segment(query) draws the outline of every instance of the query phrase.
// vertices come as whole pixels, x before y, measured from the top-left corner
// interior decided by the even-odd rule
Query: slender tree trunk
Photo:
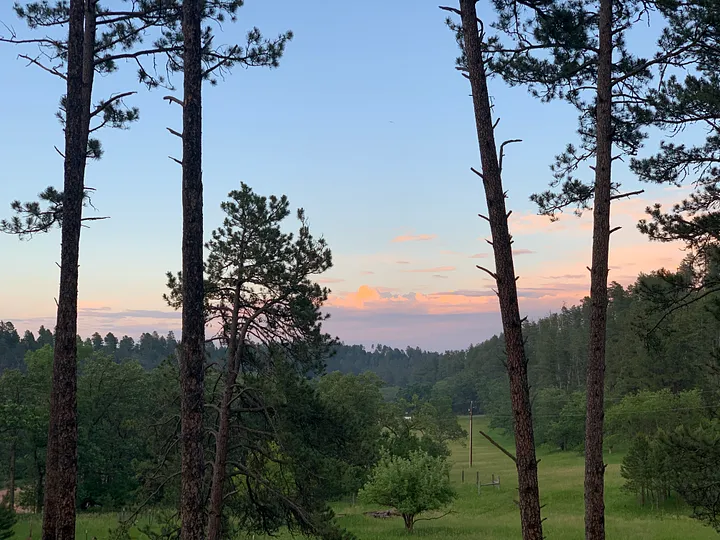
[[[37,514],[41,512],[43,503],[44,471],[38,455],[37,447],[35,447],[33,453],[37,476],[35,490],[35,513]]]
[[[243,347],[238,338],[238,325],[240,301],[241,278],[235,290],[227,360],[226,377],[222,400],[220,406],[220,415],[217,433],[215,455],[211,488],[208,530],[208,540],[220,540],[222,532],[223,493],[227,462],[230,428],[230,407],[238,374],[238,351]]]
[[[597,95],[597,127],[593,237],[591,276],[591,301],[590,330],[586,388],[587,396],[585,450],[585,526],[586,540],[605,540],[604,507],[604,482],[603,441],[605,358],[608,293],[607,283],[609,259],[612,143],[611,121],[612,107],[612,0],[601,0],[599,16],[599,41]]]
[[[204,312],[203,261],[203,194],[202,171],[202,121],[201,0],[183,0],[182,28],[184,39],[184,87],[182,186],[183,224],[182,255],[183,286],[182,345],[180,356],[182,397],[181,410],[182,451],[181,540],[196,540],[204,537],[204,504],[203,489],[204,467],[203,442],[204,374]]]
[[[93,74],[93,60],[95,25],[95,0],[69,0],[69,29],[67,59],[67,90],[65,108],[65,143],[63,217],[61,233],[61,266],[54,354],[49,431],[48,435],[47,468],[42,536],[44,540],[70,540],[75,538],[75,503],[77,484],[77,421],[76,402],[77,380],[77,313],[79,249],[84,191],[84,179],[87,154]]]
[[[481,159],[483,183],[486,195],[496,268],[495,274],[507,354],[507,366],[510,382],[511,401],[513,410],[522,534],[524,540],[539,540],[543,538],[536,459],[527,373],[527,360],[522,332],[522,321],[520,316],[512,251],[500,167],[495,140],[486,75],[479,36],[475,0],[460,0],[465,52],[471,85]]]
[[[15,500],[16,478],[16,458],[17,436],[14,436],[11,441],[10,452],[9,477],[9,507],[15,512]]]
[[[221,523],[223,504],[223,491],[226,472],[229,442],[230,426],[230,406],[234,393],[234,389],[239,371],[235,368],[227,372],[220,412],[220,416],[217,439],[210,500],[210,520],[208,528],[208,540],[220,540],[222,536]]]

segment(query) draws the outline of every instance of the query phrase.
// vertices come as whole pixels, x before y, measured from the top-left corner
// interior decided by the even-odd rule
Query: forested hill
[[[690,389],[712,390],[717,387],[720,345],[720,320],[714,315],[717,299],[710,295],[664,317],[660,325],[654,332],[649,332],[663,316],[663,312],[650,302],[637,284],[627,288],[613,283],[610,290],[608,326],[607,387],[610,400],[638,390],[656,390],[667,388],[674,392]],[[438,394],[450,396],[457,413],[466,409],[471,399],[484,411],[496,410],[507,397],[506,371],[503,362],[503,344],[501,336],[495,336],[466,350],[438,353],[410,347],[404,350],[379,345],[368,348],[357,345],[340,345],[327,363],[327,370],[348,373],[375,372],[388,386],[403,388],[422,397]],[[534,392],[551,387],[570,393],[583,390],[588,326],[588,309],[584,302],[536,321],[525,323],[531,385]],[[176,350],[177,342],[172,332],[163,337],[155,332],[144,334],[136,341],[127,336],[118,339],[112,332],[103,337],[97,333],[83,341],[86,346],[110,355],[117,360],[134,359],[147,369],[151,369]],[[52,343],[52,332],[42,327],[36,335],[28,331],[21,337],[10,322],[0,323],[0,369],[22,367],[25,353]],[[211,345],[208,351],[213,359],[222,359],[222,351]]]

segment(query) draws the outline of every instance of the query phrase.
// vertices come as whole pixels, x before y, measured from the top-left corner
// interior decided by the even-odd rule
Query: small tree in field
[[[441,509],[453,501],[457,494],[450,484],[449,473],[450,466],[443,458],[433,457],[425,452],[412,452],[407,458],[385,456],[375,468],[370,479],[359,494],[361,501],[393,507],[402,515],[408,532],[412,532],[416,521],[429,518],[417,518],[421,513]]]

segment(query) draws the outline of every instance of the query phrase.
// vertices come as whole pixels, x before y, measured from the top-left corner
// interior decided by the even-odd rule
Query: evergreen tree
[[[553,167],[555,179],[551,186],[556,187],[561,183],[559,192],[548,191],[532,197],[542,212],[554,218],[556,213],[569,206],[576,206],[578,213],[593,204],[593,246],[591,266],[590,327],[587,367],[586,467],[585,484],[586,539],[605,539],[604,514],[603,412],[605,382],[608,287],[607,283],[610,235],[615,230],[610,227],[611,200],[637,193],[619,193],[619,184],[612,180],[613,151],[634,156],[645,137],[643,129],[652,120],[649,105],[643,94],[653,73],[651,68],[668,64],[681,56],[688,42],[678,42],[650,59],[634,57],[627,48],[625,36],[632,27],[647,14],[653,5],[635,0],[599,0],[586,2],[501,0],[495,3],[499,16],[498,26],[514,43],[505,47],[497,38],[488,45],[492,68],[511,84],[526,84],[532,94],[546,101],[560,97],[572,103],[580,112],[580,149],[569,144]],[[594,180],[584,183],[574,175],[580,164],[594,158]],[[691,41],[696,43],[700,36],[692,35]]]
[[[14,538],[14,527],[18,519],[16,514],[11,508],[4,504],[0,504],[0,540],[8,540]]]
[[[509,231],[508,222],[509,213],[506,208],[502,176],[502,164],[505,146],[518,140],[504,141],[498,149],[496,144],[490,99],[487,83],[487,67],[483,52],[487,47],[483,30],[479,30],[475,4],[477,0],[460,0],[460,11],[453,8],[443,8],[460,14],[461,26],[448,23],[456,32],[462,55],[458,62],[460,68],[465,70],[471,85],[478,140],[482,167],[482,173],[475,171],[482,179],[489,216],[481,216],[490,223],[495,264],[495,272],[478,266],[495,280],[503,327],[515,435],[519,489],[519,501],[523,540],[541,540],[543,536],[535,447],[527,368],[527,359],[520,315],[512,248],[512,238]]]
[[[212,240],[206,245],[210,252],[205,267],[207,278],[204,314],[207,322],[217,322],[220,327],[219,339],[227,346],[226,370],[217,433],[211,492],[208,538],[218,540],[221,536],[223,498],[230,437],[231,405],[234,400],[239,374],[263,369],[257,362],[271,349],[281,346],[300,373],[322,370],[322,361],[330,345],[329,336],[321,332],[321,322],[325,317],[318,311],[329,292],[311,281],[311,276],[322,273],[331,267],[331,254],[323,239],[313,239],[302,208],[297,214],[300,225],[297,237],[281,232],[281,226],[290,213],[287,197],[260,197],[243,183],[241,190],[229,193],[230,200],[221,204],[226,216],[222,227],[212,232]],[[172,306],[185,308],[186,300],[185,272],[175,276],[168,274],[170,293],[166,298]]]

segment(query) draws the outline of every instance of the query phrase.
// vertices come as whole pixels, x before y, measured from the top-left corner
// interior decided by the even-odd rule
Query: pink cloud
[[[361,271],[360,274],[363,275],[372,275],[376,272],[370,271]]]
[[[403,272],[412,273],[425,273],[440,272],[444,272],[455,271],[457,267],[451,266],[443,266],[439,267],[436,267],[421,269],[404,270]]]
[[[482,253],[479,253],[469,256],[469,258],[477,259],[481,258],[485,258],[489,257],[489,254]]]
[[[536,252],[528,249],[516,249],[518,250],[513,250],[512,253],[514,255],[518,255],[533,254]]]
[[[447,276],[438,274],[434,274],[433,277],[435,278],[439,278],[446,279],[449,277]]]
[[[346,310],[360,310],[378,313],[415,314],[434,314],[492,313],[498,311],[497,297],[491,288],[474,290],[468,289],[442,291],[429,293],[411,292],[404,294],[397,292],[383,292],[364,284],[357,291],[345,293],[341,295],[331,295],[327,306],[334,309],[338,318]],[[521,303],[521,309],[543,310],[556,309],[566,303],[574,303],[586,294],[586,287],[531,286],[527,287],[520,286],[518,293]]]
[[[408,261],[400,260],[395,262],[397,263],[395,264],[400,264],[404,265],[406,264],[410,264],[410,262]]]
[[[419,235],[403,235],[395,237],[392,241],[393,243],[397,243],[419,241],[429,241],[434,239],[438,236],[434,234],[421,234]]]

